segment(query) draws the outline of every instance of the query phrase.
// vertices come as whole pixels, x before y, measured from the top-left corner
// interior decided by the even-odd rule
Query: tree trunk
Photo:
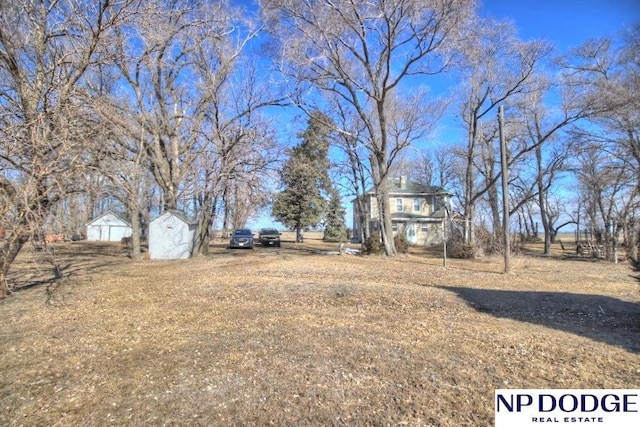
[[[463,233],[463,244],[470,245],[474,243],[474,217],[475,213],[474,186],[475,179],[474,166],[474,159],[476,148],[478,130],[477,125],[476,112],[471,112],[469,118],[467,148],[465,163],[465,180],[464,184],[465,192],[463,206],[465,219]]]
[[[228,187],[229,189],[228,181],[225,180],[222,196],[223,212],[223,217],[221,235],[221,239],[229,239],[229,220],[230,214],[229,216],[230,211],[228,197]]]
[[[304,241],[302,230],[302,226],[298,225],[296,227],[296,243],[303,243]]]
[[[218,197],[211,198],[211,193],[206,193],[200,207],[200,212],[198,216],[194,246],[192,254],[194,256],[198,255],[205,256],[209,254],[209,246],[211,238],[210,233],[210,228],[213,222],[215,208],[218,202]]]
[[[617,242],[618,234],[616,228],[615,222],[610,220],[606,220],[604,224],[604,232],[603,241],[605,257],[605,261],[617,263]]]
[[[380,234],[385,251],[385,255],[390,256],[394,256],[397,254],[393,238],[393,233],[390,208],[389,203],[389,191],[387,171],[384,162],[375,155],[371,155],[370,159],[378,211],[378,221]]]
[[[209,230],[211,222],[211,216],[208,209],[202,209],[200,214],[198,218],[195,236],[194,246],[192,254],[193,255],[205,256],[209,254],[210,233]]]
[[[611,242],[612,246],[612,250],[613,262],[617,264],[618,262],[618,243],[620,236],[621,228],[617,226],[619,225],[614,223],[613,227],[612,240]]]
[[[345,149],[349,158],[349,163],[355,197],[355,205],[356,213],[360,226],[358,237],[361,243],[367,242],[370,237],[370,223],[369,219],[371,214],[366,191],[367,185],[365,176],[364,165],[360,157],[356,154],[356,150],[350,145],[350,141],[346,140]]]
[[[503,231],[501,213],[502,215],[502,207],[501,200],[499,196],[499,188],[498,181],[495,181],[496,171],[496,153],[491,139],[488,139],[481,145],[484,170],[482,174],[484,176],[487,198],[491,214],[493,228],[491,246],[497,249],[503,247]]]
[[[471,195],[472,191],[469,187],[469,181],[465,185],[465,197],[463,211],[464,209],[463,244],[469,245],[473,243],[474,239],[474,234],[473,230],[474,224],[474,207],[473,203],[471,199]]]
[[[550,221],[547,203],[546,202],[546,189],[543,181],[542,158],[542,146],[538,145],[535,150],[537,169],[536,183],[538,191],[538,202],[540,210],[540,215],[544,232],[544,255],[548,256],[551,255],[551,232]]]
[[[8,285],[7,278],[6,279],[7,273],[3,270],[5,269],[0,269],[0,300],[6,298],[9,294],[9,289]]]
[[[383,190],[380,194],[380,199],[378,202],[380,209],[380,217],[381,215],[380,227],[381,235],[385,251],[385,255],[390,256],[395,256],[397,253],[395,246],[392,225],[391,216],[389,206],[389,201],[388,190]]]
[[[639,257],[640,247],[640,220],[636,219],[632,215],[632,220],[626,223],[624,229],[624,240],[626,247],[627,255],[630,259],[634,265],[640,268],[640,261]]]
[[[10,293],[10,288],[8,282],[8,274],[10,267],[26,241],[25,237],[21,237],[17,231],[13,229],[6,240],[0,247],[0,299],[7,297]]]
[[[636,225],[636,230],[632,230],[631,233],[634,237],[628,244],[628,246],[631,250],[630,258],[634,261],[636,266],[640,269],[640,255],[639,257],[640,249],[640,224]]]
[[[130,213],[129,217],[132,225],[132,230],[131,243],[132,245],[130,254],[132,259],[137,260],[141,258],[141,241],[140,237],[141,233],[140,212],[139,208],[130,208]]]
[[[361,243],[367,242],[370,236],[369,227],[368,215],[367,208],[367,204],[365,200],[365,196],[359,196],[356,200],[356,206],[358,218],[360,225],[359,234],[359,238]]]
[[[518,227],[519,241],[522,242],[524,241],[524,237],[525,235],[523,232],[523,212],[519,210],[517,213]]]
[[[529,207],[527,208],[528,222],[530,231],[530,235],[529,235],[532,239],[537,240],[538,236],[537,223],[535,222],[533,214],[531,209]]]

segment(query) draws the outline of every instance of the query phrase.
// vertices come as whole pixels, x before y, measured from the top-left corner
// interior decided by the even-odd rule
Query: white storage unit
[[[196,228],[195,222],[188,218],[183,212],[175,210],[169,210],[150,222],[149,227],[148,242],[150,259],[162,259],[166,260],[177,259],[186,259],[191,257],[195,240]]]
[[[99,241],[120,242],[125,237],[131,237],[132,233],[132,227],[130,223],[120,216],[111,211],[109,211],[89,222],[86,226],[87,241]]]

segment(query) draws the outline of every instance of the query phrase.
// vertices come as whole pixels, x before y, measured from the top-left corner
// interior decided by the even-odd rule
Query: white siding
[[[108,212],[87,224],[87,240],[92,241],[104,241],[119,242],[124,237],[130,237],[132,234],[132,230],[131,225],[124,221],[115,214]]]
[[[373,220],[378,220],[379,216],[379,213],[377,200],[374,195],[370,195],[368,196],[370,208],[369,213],[370,211],[370,219]]]
[[[195,226],[187,223],[177,216],[169,212],[165,212],[164,214],[149,223],[149,232],[148,239],[150,259],[162,259],[166,260],[175,259],[186,259],[191,257],[195,236]]]

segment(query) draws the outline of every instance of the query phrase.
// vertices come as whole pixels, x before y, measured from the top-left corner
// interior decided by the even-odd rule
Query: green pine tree
[[[328,119],[323,115],[316,113],[309,118],[307,129],[299,135],[302,139],[301,143],[289,151],[289,158],[285,164],[281,173],[281,180],[284,189],[276,195],[272,208],[272,214],[274,218],[289,228],[296,230],[296,242],[303,242],[302,231],[306,227],[319,225],[324,216],[327,203],[323,195],[330,187],[330,182],[328,174],[329,164],[328,154],[329,142],[329,134]]]
[[[331,195],[327,207],[325,219],[326,225],[324,233],[323,240],[332,242],[345,241],[347,238],[347,233],[345,221],[345,210],[342,205],[339,193],[335,189],[331,191]]]

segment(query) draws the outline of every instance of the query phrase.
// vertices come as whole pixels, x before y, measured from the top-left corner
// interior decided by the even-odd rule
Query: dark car
[[[247,229],[236,229],[233,233],[230,239],[230,243],[229,248],[246,248],[253,249],[254,243],[254,239],[251,230]]]
[[[270,246],[281,247],[281,241],[280,237],[281,233],[276,229],[272,228],[264,228],[260,230],[258,240],[262,246]]]

